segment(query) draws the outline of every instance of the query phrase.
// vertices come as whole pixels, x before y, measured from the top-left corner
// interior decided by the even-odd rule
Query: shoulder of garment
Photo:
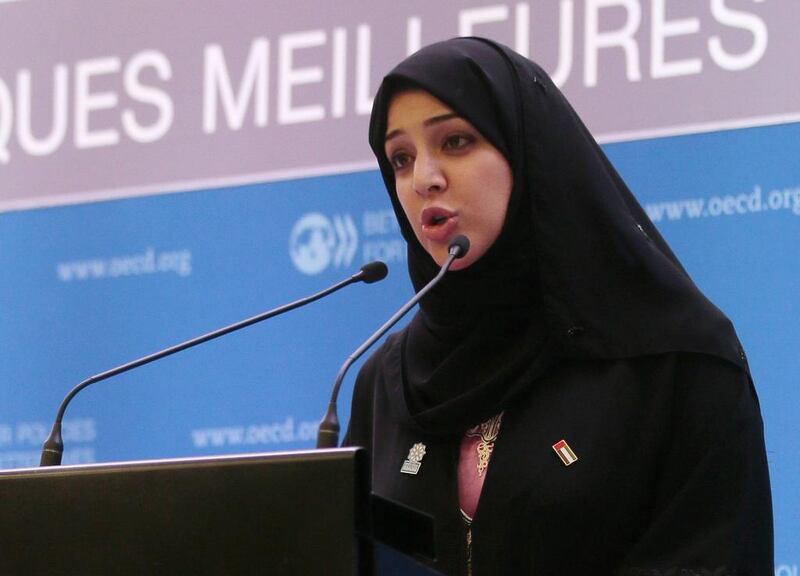
[[[655,488],[655,497],[648,528],[628,554],[620,574],[627,576],[660,576],[673,573],[723,576],[772,574],[773,570],[773,537],[771,496],[761,413],[754,385],[748,371],[725,360],[709,355],[689,353],[666,354],[674,359],[669,440],[664,454]]]
[[[771,574],[772,560],[772,510],[762,423],[757,397],[748,373],[739,366],[710,355],[675,352],[617,360],[572,360],[563,362],[507,411],[489,473],[475,524],[475,574],[502,565],[497,573],[534,573],[570,576],[589,573],[634,576],[714,575],[718,576]],[[579,458],[571,466],[561,462],[550,445],[564,438]]]

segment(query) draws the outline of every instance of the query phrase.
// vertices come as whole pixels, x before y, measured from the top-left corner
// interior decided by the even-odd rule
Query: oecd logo
[[[332,264],[337,267],[345,267],[350,265],[358,247],[358,233],[350,215],[335,215],[330,218],[318,212],[304,214],[294,225],[291,232],[289,242],[289,252],[293,263],[300,272],[309,275],[315,275],[321,273]]]

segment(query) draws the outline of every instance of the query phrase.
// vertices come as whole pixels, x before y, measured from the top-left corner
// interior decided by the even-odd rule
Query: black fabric
[[[456,462],[460,437],[468,427],[505,410],[504,423],[486,482],[474,524],[476,574],[513,573],[512,567],[536,567],[536,574],[612,574],[614,570],[725,569],[724,574],[768,574],[771,539],[771,506],[758,407],[741,347],[730,321],[700,293],[566,100],[538,65],[487,39],[461,38],[428,46],[401,63],[385,78],[376,96],[369,136],[408,248],[409,274],[418,290],[439,270],[417,240],[396,197],[393,171],[383,151],[388,105],[396,92],[414,86],[428,91],[473,124],[509,160],[515,180],[504,227],[495,244],[472,267],[450,273],[426,298],[406,329],[395,335],[370,359],[358,378],[347,442],[371,447],[376,492],[434,513],[443,547],[442,562],[449,573],[459,573],[464,530],[457,513]],[[582,480],[571,486],[550,446],[573,430],[581,461],[568,469]],[[439,456],[425,457],[425,473],[410,479],[398,470],[415,442],[423,442]],[[556,571],[557,552],[568,557],[575,571]],[[636,495],[630,504],[612,478]],[[681,452],[692,449],[696,460],[681,461]],[[749,537],[754,542],[736,553],[739,542]],[[631,441],[636,445],[632,455],[620,446]],[[724,481],[729,484],[717,495],[712,486]],[[550,536],[564,535],[563,546]]]
[[[758,402],[747,374],[732,364],[708,355],[673,353],[622,360],[576,360],[560,363],[506,408],[473,523],[473,576],[500,575],[573,576],[768,576],[773,574],[771,500]],[[438,559],[432,566],[450,576],[466,574],[465,529],[458,510],[457,469],[460,435],[444,436],[425,433],[400,421],[401,375],[396,353],[407,333],[393,334],[365,365],[357,380],[346,444],[366,446],[373,455],[373,491],[435,516]],[[399,472],[412,446],[421,442],[427,447],[417,476]],[[579,459],[565,467],[551,446],[564,438]]]

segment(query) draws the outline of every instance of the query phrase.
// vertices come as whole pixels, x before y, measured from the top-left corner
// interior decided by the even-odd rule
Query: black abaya
[[[420,289],[439,269],[417,240],[397,198],[392,167],[383,150],[388,107],[394,94],[409,87],[426,90],[475,126],[508,160],[515,180],[502,233],[487,252],[469,268],[450,273],[424,300],[407,328],[391,337],[367,362],[358,377],[346,442],[370,448],[375,492],[434,514],[440,549],[438,565],[451,574],[464,573],[464,527],[458,513],[456,474],[459,442],[466,429],[503,411],[503,422],[473,524],[473,574],[600,575],[730,574],[767,576],[772,570],[771,502],[759,408],[743,351],[731,323],[696,287],[565,99],[540,67],[498,44],[478,38],[460,38],[429,46],[404,60],[385,78],[376,96],[369,136],[406,242],[411,280]],[[427,448],[417,476],[399,472],[411,447],[419,442]],[[564,438],[579,460],[565,467],[551,446]]]
[[[746,374],[728,362],[707,355],[672,353],[624,360],[577,360],[559,364],[505,409],[501,433],[495,445],[472,528],[472,562],[474,575],[599,576],[617,574],[627,576],[772,576],[772,538],[769,488],[758,403]],[[357,380],[347,444],[365,446],[374,456],[372,471],[374,492],[430,514],[435,518],[438,559],[434,566],[446,574],[466,574],[465,530],[458,508],[456,482],[459,436],[429,434],[411,425],[401,383],[402,371],[397,352],[406,331],[392,336],[364,367]],[[427,448],[417,475],[402,474],[401,469],[411,447],[420,442]],[[551,446],[563,439],[567,441],[579,460],[566,467]]]

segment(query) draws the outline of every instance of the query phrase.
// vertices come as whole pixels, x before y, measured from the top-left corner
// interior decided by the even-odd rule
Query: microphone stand
[[[466,236],[458,235],[450,244],[448,250],[448,256],[437,275],[403,306],[371,336],[347,358],[339,370],[335,382],[327,410],[319,425],[316,449],[338,447],[340,426],[337,413],[337,400],[342,382],[347,371],[354,362],[393,326],[438,283],[449,269],[453,261],[463,257],[469,251],[469,241]]]
[[[370,283],[383,279],[387,273],[386,265],[382,262],[372,262],[367,264],[357,273],[319,292],[213,331],[92,376],[73,387],[61,402],[50,434],[44,442],[39,466],[57,466],[61,464],[64,446],[61,433],[63,416],[67,406],[74,396],[83,389],[90,385],[107,379],[168,356],[276,316],[320,299],[350,284],[362,281]]]

